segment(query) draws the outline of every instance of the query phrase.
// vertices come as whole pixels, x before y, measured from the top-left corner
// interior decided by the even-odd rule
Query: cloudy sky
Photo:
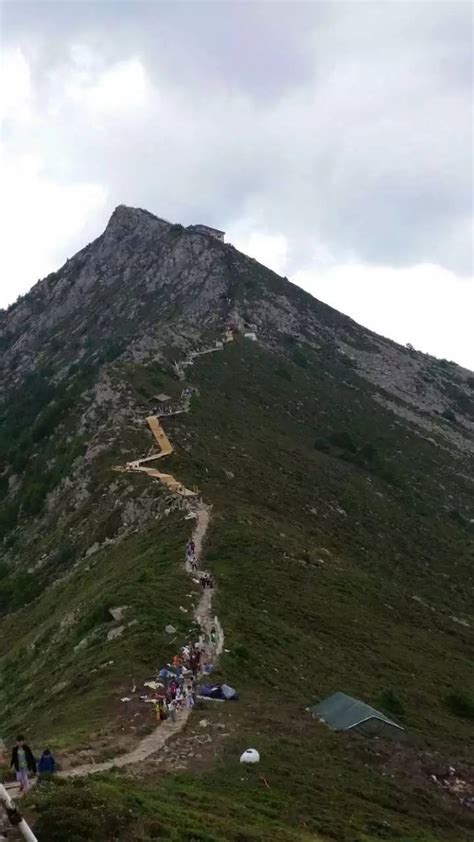
[[[365,325],[396,340],[474,368],[474,286],[472,256],[472,100],[471,5],[460,2],[259,2],[166,2],[10,0],[2,5],[1,36],[2,81],[1,280],[0,306],[5,306],[103,230],[114,207],[121,203],[143,207],[171,221],[208,223],[227,230],[227,240]]]

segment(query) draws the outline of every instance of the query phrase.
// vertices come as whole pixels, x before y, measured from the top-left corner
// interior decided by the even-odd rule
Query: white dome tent
[[[240,758],[240,763],[255,764],[260,762],[260,754],[256,749],[250,748],[243,752]]]

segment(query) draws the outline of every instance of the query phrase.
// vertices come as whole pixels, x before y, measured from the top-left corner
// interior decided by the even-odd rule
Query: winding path
[[[155,480],[159,481],[180,497],[184,498],[185,508],[195,519],[195,525],[192,536],[195,546],[196,560],[200,560],[204,542],[211,518],[210,507],[202,501],[197,491],[189,490],[172,475],[161,472],[149,464],[173,453],[174,448],[162,427],[158,415],[146,417],[147,422],[160,449],[160,453],[141,459],[132,461],[116,470],[143,472]],[[85,764],[59,773],[61,777],[69,778],[82,777],[141,762],[161,749],[168,740],[183,729],[191,712],[188,708],[180,711],[176,722],[166,720],[155,728],[153,732],[140,741],[132,751],[103,762]],[[194,617],[201,630],[200,638],[205,662],[215,664],[224,647],[224,633],[219,620],[213,613],[212,606],[213,588],[204,588],[198,603],[194,610]],[[232,333],[226,331],[223,341],[216,341],[215,346],[198,351],[191,352],[182,363],[175,363],[175,369],[181,381],[185,376],[184,369],[193,364],[196,357],[223,350],[225,344],[233,339]],[[166,413],[166,417],[190,411],[190,396],[187,395],[177,410]],[[215,643],[211,643],[211,631],[214,627],[217,634]],[[185,564],[188,574],[194,575],[191,566],[186,560]]]
[[[151,456],[129,462],[124,466],[116,467],[120,471],[146,473],[151,479],[160,481],[175,494],[183,498],[185,510],[194,517],[195,523],[192,538],[195,544],[195,555],[199,563],[204,542],[211,518],[210,507],[201,498],[198,491],[188,489],[172,475],[161,472],[150,464],[173,453],[174,449],[160,422],[158,414],[145,418],[161,451]],[[177,721],[166,720],[156,727],[153,732],[141,740],[133,750],[103,762],[84,764],[58,773],[59,777],[68,778],[82,777],[141,762],[161,749],[168,740],[183,729],[192,711],[187,708],[178,712]],[[213,614],[212,603],[215,588],[204,588],[193,615],[201,631],[200,638],[204,657],[203,662],[215,664],[224,647],[224,633],[218,617]],[[214,346],[197,351],[190,352],[184,360],[173,365],[180,380],[185,380],[185,369],[194,364],[194,360],[198,357],[223,350],[225,344],[233,340],[233,334],[227,330],[222,341],[218,340]],[[191,394],[186,393],[180,405],[163,416],[168,417],[190,411]],[[7,787],[9,794],[13,797],[19,797],[18,785],[14,784]],[[191,566],[186,560],[185,565],[188,574],[195,576]],[[215,643],[211,643],[211,631],[214,627],[217,634]]]

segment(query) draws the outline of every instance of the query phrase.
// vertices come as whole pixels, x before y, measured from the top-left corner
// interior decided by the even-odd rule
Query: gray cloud
[[[42,177],[63,185],[98,185],[104,193],[80,227],[55,247],[61,258],[99,231],[114,204],[134,204],[181,223],[203,221],[233,230],[253,229],[288,238],[286,273],[350,262],[402,267],[431,262],[463,275],[472,271],[471,15],[469,3],[181,3],[101,2],[23,3],[17,0],[4,5],[3,48],[19,48],[31,68],[31,112],[28,124],[17,119],[7,124],[6,151],[39,155]]]

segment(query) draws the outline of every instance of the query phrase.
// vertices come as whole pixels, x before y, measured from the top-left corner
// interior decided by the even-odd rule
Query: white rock
[[[107,635],[107,640],[110,641],[119,637],[122,635],[126,628],[126,627],[127,626],[123,625],[118,627],[110,630]]]
[[[114,620],[119,621],[123,620],[125,613],[129,606],[125,605],[113,608],[110,608],[109,611]]]
[[[80,651],[81,649],[85,648],[88,642],[88,637],[84,637],[78,644],[74,646],[74,652]]]

